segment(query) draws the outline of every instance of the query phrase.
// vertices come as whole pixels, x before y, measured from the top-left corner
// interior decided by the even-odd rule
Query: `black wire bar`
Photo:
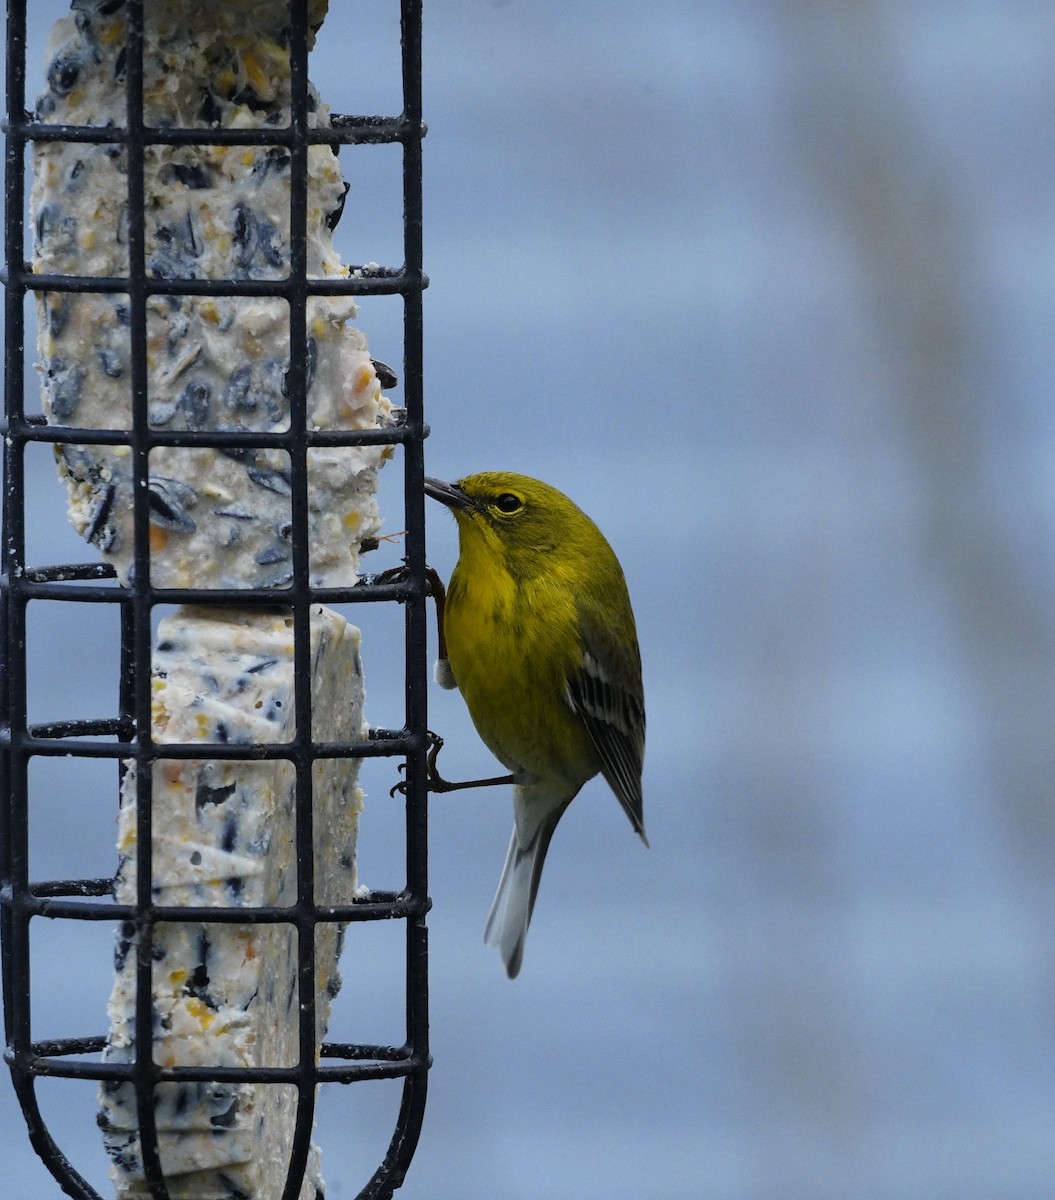
[[[309,126],[307,3],[290,0],[291,116],[286,129],[148,128],[143,117],[143,0],[123,0],[127,33],[125,127],[48,125],[26,110],[26,0],[7,0],[5,151],[5,367],[3,539],[0,561],[0,619],[4,640],[0,688],[0,892],[5,1052],[33,1147],[66,1194],[79,1200],[103,1200],[59,1148],[40,1111],[35,1084],[43,1076],[132,1084],[146,1185],[153,1200],[170,1200],[158,1148],[154,1091],[160,1083],[195,1081],[282,1083],[298,1089],[297,1118],[282,1200],[298,1198],[308,1157],[318,1084],[402,1078],[402,1099],[391,1144],[358,1200],[387,1200],[402,1183],[420,1133],[428,1070],[426,665],[422,320],[422,185],[421,0],[400,0],[403,110],[399,116],[333,116],[325,129]],[[162,759],[288,760],[296,769],[296,902],[287,906],[227,909],[161,905],[152,898],[151,765]],[[164,922],[287,924],[297,929],[300,1057],[293,1067],[163,1067],[152,1061],[151,974],[154,927]],[[148,458],[155,446],[276,446],[288,452],[292,479],[293,579],[284,589],[161,589],[149,583]],[[157,744],[151,737],[151,613],[156,604],[283,606],[293,615],[296,735],[287,744]],[[290,269],[285,279],[233,281],[150,277],[145,268],[144,164],[147,147],[158,145],[281,145],[291,154]],[[153,295],[265,296],[285,299],[290,310],[289,431],[278,434],[154,430],[147,417],[146,301]],[[106,431],[48,424],[25,412],[24,297],[42,291],[127,293],[131,320],[132,428]],[[129,277],[35,275],[24,259],[25,148],[36,141],[124,146],[128,161]],[[136,903],[114,904],[111,879],[29,880],[29,767],[32,759],[57,756],[136,763]],[[130,447],[134,484],[134,583],[122,588],[107,563],[31,566],[26,562],[25,447],[35,443],[116,444]],[[312,588],[308,582],[308,448],[380,444],[403,446],[406,573],[397,583],[365,576],[352,588]],[[406,759],[406,888],[341,905],[317,905],[314,899],[312,765],[319,759],[380,756]],[[347,431],[308,430],[306,305],[312,295],[399,295],[403,299],[405,419],[390,429]],[[136,1035],[132,1063],[94,1061],[107,1037],[33,1039],[31,1031],[30,922],[35,918],[121,923],[136,947]],[[319,603],[400,602],[405,613],[406,728],[373,731],[366,742],[312,742],[309,609]],[[307,278],[307,157],[310,144],[387,144],[403,146],[403,266],[356,268],[348,278]],[[324,1043],[316,1064],[315,929],[321,922],[405,921],[406,1039],[402,1046]],[[38,600],[118,605],[121,621],[119,715],[108,718],[27,724],[27,610]]]

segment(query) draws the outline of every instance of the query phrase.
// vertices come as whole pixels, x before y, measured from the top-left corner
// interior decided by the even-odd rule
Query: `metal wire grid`
[[[33,1146],[67,1194],[82,1200],[102,1200],[59,1149],[40,1113],[35,1086],[40,1076],[131,1083],[134,1088],[147,1187],[154,1200],[169,1200],[158,1151],[152,1090],[161,1082],[283,1083],[297,1087],[298,1113],[283,1200],[295,1200],[307,1160],[317,1084],[388,1078],[404,1080],[398,1121],[385,1157],[359,1195],[361,1200],[388,1198],[402,1182],[420,1132],[429,1063],[427,1009],[426,659],[422,388],[422,140],[421,0],[401,0],[403,110],[400,116],[333,117],[331,128],[309,128],[307,3],[289,4],[292,98],[289,128],[250,130],[146,127],[143,112],[143,0],[125,0],[127,23],[126,128],[40,124],[25,108],[26,0],[9,0],[7,22],[5,389],[5,475],[0,613],[6,644],[0,682],[1,853],[0,902],[7,1060]],[[160,759],[287,759],[295,767],[297,900],[291,907],[226,908],[163,907],[152,903],[151,764]],[[159,1067],[151,1058],[151,955],[155,924],[181,922],[292,924],[298,933],[299,1061],[294,1068]],[[294,578],[289,589],[156,589],[149,585],[148,456],[154,446],[283,448],[291,463]],[[202,743],[158,746],[151,740],[151,610],[157,604],[274,606],[278,600],[293,613],[297,736],[289,743],[250,746]],[[291,265],[287,279],[273,282],[151,278],[144,271],[144,150],[154,145],[284,145],[291,157]],[[211,295],[284,297],[290,310],[290,430],[279,434],[151,430],[147,414],[146,300],[153,295]],[[27,292],[126,292],[131,314],[132,429],[106,431],[52,426],[24,412],[24,299]],[[126,147],[130,214],[128,278],[35,275],[23,259],[26,144],[44,139]],[[34,757],[60,755],[137,763],[137,894],[134,906],[112,903],[110,878],[30,881],[28,855],[29,763]],[[108,564],[32,566],[25,561],[24,458],[26,446],[38,442],[129,445],[135,473],[134,585],[116,588]],[[385,584],[366,577],[354,589],[308,587],[307,448],[314,446],[353,446],[381,443],[403,445],[407,579]],[[312,764],[319,758],[397,756],[406,760],[406,889],[342,906],[318,907],[313,898]],[[30,922],[40,917],[130,924],[137,944],[135,1061],[129,1064],[94,1062],[105,1036],[33,1041],[30,1025]],[[308,430],[306,418],[306,305],[309,295],[399,295],[403,298],[405,422],[399,428],[346,432]],[[404,604],[407,722],[403,730],[375,730],[365,743],[318,743],[311,740],[309,608],[317,603],[399,602]],[[349,278],[309,280],[306,274],[307,151],[310,144],[402,144],[404,266],[365,270]],[[400,919],[406,923],[406,1041],[400,1046],[325,1043],[315,1063],[314,930],[318,923]],[[27,608],[38,600],[119,606],[121,634],[119,715],[112,718],[27,725]]]

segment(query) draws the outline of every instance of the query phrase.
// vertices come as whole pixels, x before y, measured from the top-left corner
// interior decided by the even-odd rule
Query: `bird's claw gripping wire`
[[[444,739],[439,735],[431,731],[427,731],[429,750],[426,758],[427,776],[427,792],[441,793],[478,787],[503,785],[514,782],[514,777],[509,775],[462,782],[454,782],[446,780],[440,775],[437,765],[438,755],[444,744]],[[397,793],[407,795],[407,780],[401,780],[390,791],[390,796],[394,797]],[[405,770],[405,763],[401,763],[399,769],[401,773]]]
[[[428,790],[432,790],[432,781],[438,774],[435,763],[438,754],[444,743],[443,738],[432,731],[426,731],[429,748],[426,760],[427,770]],[[402,795],[407,795],[408,781],[403,779],[390,789],[390,797],[394,797],[398,793]],[[406,769],[406,762],[399,763],[398,771],[402,774]]]
[[[439,791],[448,790],[448,785],[439,775],[436,761],[438,754],[444,743],[444,739],[432,731],[427,731],[427,736],[429,748],[426,759],[427,775],[427,791]],[[394,797],[398,793],[406,796],[408,784],[405,779],[397,783],[390,791],[390,796]],[[401,775],[406,769],[406,762],[398,764]],[[436,786],[437,780],[440,786]]]

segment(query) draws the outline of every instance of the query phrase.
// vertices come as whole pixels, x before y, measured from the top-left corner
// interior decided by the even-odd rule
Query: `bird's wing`
[[[635,646],[631,661],[624,663],[606,642],[584,635],[581,662],[567,680],[566,698],[572,709],[581,717],[601,760],[603,774],[625,810],[635,830],[647,845],[643,816],[642,776],[645,735],[645,715],[639,663]]]

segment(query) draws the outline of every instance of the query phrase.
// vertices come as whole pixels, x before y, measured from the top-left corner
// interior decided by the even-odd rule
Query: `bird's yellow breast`
[[[600,770],[600,760],[582,723],[565,700],[566,682],[579,657],[577,614],[569,590],[561,586],[559,575],[516,579],[482,533],[470,529],[462,533],[460,559],[449,584],[444,621],[449,663],[481,739],[510,771],[576,788]]]

